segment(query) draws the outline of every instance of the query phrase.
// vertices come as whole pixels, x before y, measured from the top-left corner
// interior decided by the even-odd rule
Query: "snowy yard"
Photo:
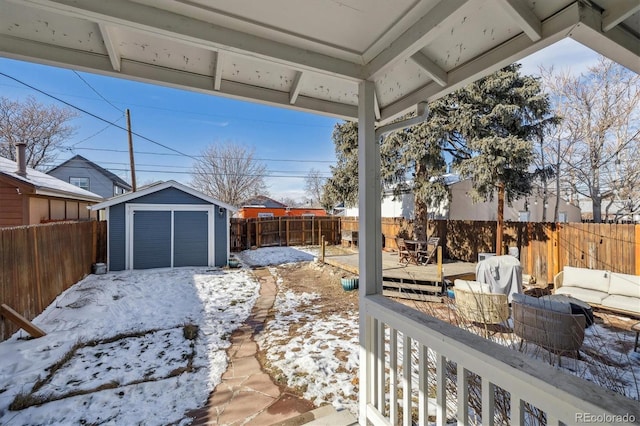
[[[226,368],[229,335],[247,319],[258,296],[259,284],[248,269],[176,268],[90,275],[59,296],[34,322],[49,334],[41,339],[28,339],[20,332],[0,345],[0,424],[189,424],[187,413],[204,405]],[[262,363],[275,381],[317,405],[328,403],[358,414],[358,292],[344,292],[339,284],[343,271],[315,263],[313,248],[266,248],[237,254],[244,266],[266,266],[277,281],[278,291],[273,310],[262,332],[256,337]],[[599,323],[587,330],[582,360],[563,359],[563,369],[591,380],[607,376],[613,383],[598,383],[637,399],[640,355],[632,351],[632,333],[620,333]],[[544,358],[545,353],[526,346],[529,355]],[[447,306],[440,304],[435,309],[451,312]],[[516,346],[512,339],[501,343]],[[431,314],[424,305],[417,308]]]

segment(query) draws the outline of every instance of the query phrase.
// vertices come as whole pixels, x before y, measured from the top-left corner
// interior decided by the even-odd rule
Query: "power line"
[[[110,105],[115,109],[122,113],[124,113],[124,111],[119,108],[112,103],[103,96],[90,84],[76,71],[72,70],[75,75],[81,80],[95,93],[102,99]]]
[[[124,131],[127,131],[127,129],[117,124],[79,107],[74,105],[33,86],[18,79],[3,72],[0,72],[0,74],[6,77],[42,94],[90,116],[113,126]],[[197,161],[201,161],[199,159],[151,139],[133,131],[133,135],[180,155],[191,158]]]
[[[288,173],[303,173],[305,171],[267,170],[265,174],[227,173],[199,172],[196,174],[203,174],[209,176],[248,176],[255,177],[259,176],[264,177],[282,177],[303,178],[307,178],[309,175],[297,175],[293,174],[285,175]],[[176,174],[195,174],[190,170],[174,170],[152,169],[147,169],[143,170],[136,170],[142,172]],[[161,167],[184,168],[191,168],[187,166],[165,165],[151,164],[139,164],[139,166],[146,167]],[[66,165],[65,167],[69,169],[86,170],[91,170],[94,168],[90,166],[72,165]],[[104,168],[111,171],[117,171],[128,172],[129,168],[107,167]],[[101,162],[101,164],[128,165],[128,163],[116,162]],[[54,167],[57,165],[43,164],[41,165],[45,167]],[[280,175],[275,175],[271,173],[280,173]],[[330,176],[322,176],[324,179]],[[324,174],[329,172],[320,172]]]
[[[313,163],[325,163],[332,164],[336,161],[328,160],[313,160],[291,159],[282,159],[260,158],[254,158],[258,161],[283,162],[290,162]],[[126,150],[122,150],[103,148],[93,148],[85,147],[73,148],[69,147],[66,149],[70,151],[78,150],[99,151],[108,152],[125,153],[129,152]],[[142,151],[135,151],[136,154],[156,155],[161,156],[182,156],[174,153],[165,153]],[[205,158],[201,155],[189,155],[191,158],[198,159]],[[215,158],[224,158],[222,157],[212,157]]]

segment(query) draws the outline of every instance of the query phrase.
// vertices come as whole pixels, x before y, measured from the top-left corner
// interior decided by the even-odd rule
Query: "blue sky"
[[[272,197],[276,199],[287,197],[298,199],[304,198],[304,178],[313,167],[329,177],[329,166],[335,161],[334,148],[331,135],[336,119],[317,115],[174,89],[57,68],[0,58],[0,71],[80,108],[126,128],[123,111],[128,108],[131,112],[133,131],[154,141],[189,155],[197,155],[208,145],[220,142],[231,142],[255,150],[255,157],[266,165],[271,175],[266,179]],[[58,163],[78,154],[110,170],[129,181],[128,167],[127,136],[126,132],[80,112],[72,124],[76,129],[74,136],[66,142],[68,149],[59,155]],[[188,184],[193,159],[173,152],[142,138],[134,136],[138,185],[170,178]],[[595,62],[596,54],[576,42],[564,40],[523,60],[523,73],[536,75],[539,65],[553,66],[578,73]],[[0,95],[12,99],[23,99],[31,95],[43,103],[62,104],[0,74]]]

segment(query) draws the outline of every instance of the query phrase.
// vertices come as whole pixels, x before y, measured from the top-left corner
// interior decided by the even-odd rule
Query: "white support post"
[[[375,403],[373,387],[377,385],[373,378],[371,362],[375,365],[374,360],[382,362],[384,358],[383,354],[376,354],[377,348],[373,343],[373,334],[368,326],[370,313],[366,311],[364,301],[368,295],[382,294],[382,252],[381,229],[381,213],[380,152],[379,145],[375,137],[375,101],[374,84],[370,81],[361,81],[359,85],[359,100],[358,113],[359,123],[358,148],[359,168],[358,172],[359,182],[359,262],[360,334],[360,406],[359,421],[362,426],[367,424],[366,414],[368,405]]]

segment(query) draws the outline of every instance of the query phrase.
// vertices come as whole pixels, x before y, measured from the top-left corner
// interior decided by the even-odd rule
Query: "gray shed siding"
[[[66,164],[48,173],[52,176],[69,183],[71,177],[78,178],[89,178],[89,186],[88,190],[105,198],[109,198],[114,196],[114,185],[112,181],[102,173],[81,160],[77,159],[73,159]]]
[[[174,211],[174,267],[189,266],[208,266],[208,212],[202,211]]]
[[[124,270],[126,266],[125,257],[126,253],[125,252],[126,236],[125,231],[125,203],[109,206],[108,230],[109,240],[109,269],[112,271],[119,271]]]
[[[134,213],[133,236],[133,269],[143,269],[171,267],[171,211],[137,211]]]
[[[208,262],[208,251],[211,246],[215,252],[213,261],[215,266],[225,266],[227,262],[227,255],[229,232],[227,224],[228,211],[223,208],[223,214],[219,214],[219,206],[214,204],[213,220],[215,242],[208,242],[208,213],[201,211],[174,211],[174,266],[206,266]],[[175,188],[168,188],[148,195],[136,198],[110,207],[109,224],[109,270],[114,271],[124,270],[126,266],[126,236],[125,232],[126,214],[125,204],[150,204],[211,205],[206,201]],[[139,268],[138,261],[145,254],[137,253],[136,241],[134,241],[134,267]],[[151,226],[146,232],[153,233],[161,232]],[[143,210],[137,210],[135,216],[149,211]],[[168,210],[158,207],[160,211],[170,214]],[[170,228],[170,222],[166,226],[168,233]],[[170,249],[170,242],[165,245]],[[137,232],[133,228],[131,232]]]
[[[204,205],[211,204],[206,201],[174,188],[169,188],[159,191],[131,200],[131,203],[140,204],[197,204]]]

